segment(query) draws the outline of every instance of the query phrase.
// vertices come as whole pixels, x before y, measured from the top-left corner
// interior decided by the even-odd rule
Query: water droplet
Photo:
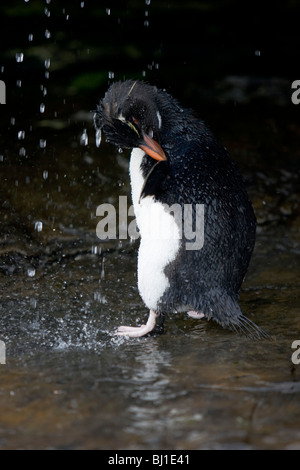
[[[45,181],[48,177],[48,172],[49,171],[45,170],[43,172],[43,178]]]
[[[19,131],[18,134],[18,140],[23,140],[25,137],[25,131],[21,130],[23,131]]]
[[[22,81],[21,80],[17,80],[16,82],[16,86],[20,88],[22,84]]]
[[[47,17],[50,17],[51,13],[49,9],[46,7],[45,6],[44,12]]]
[[[111,9],[110,8],[106,8],[106,14],[109,15],[111,14]]]
[[[149,20],[145,20],[144,22],[144,26],[148,27],[150,23],[149,24]]]
[[[82,134],[80,138],[80,144],[86,146],[88,145],[88,138],[87,131],[88,130],[84,129]]]
[[[46,29],[45,32],[45,36],[48,40],[51,36],[51,35],[50,31]]]
[[[4,158],[4,156],[0,154],[0,162],[3,162]]]
[[[120,146],[118,149],[118,153],[121,154],[123,153],[123,150]]]
[[[110,79],[114,79],[114,72],[110,71],[108,73],[108,78]]]
[[[83,1],[80,2],[80,7],[83,8],[84,8],[85,4],[85,2]]]
[[[19,150],[19,156],[26,156],[26,149],[23,147],[22,146]]]
[[[30,277],[34,277],[35,275],[35,269],[33,268],[28,268],[27,271],[27,275]]]
[[[45,111],[45,105],[46,104],[42,103],[40,105],[40,113],[44,113]]]
[[[96,147],[99,148],[101,143],[101,137],[102,135],[101,128],[98,128],[96,131]]]
[[[259,50],[255,50],[255,56],[259,56],[257,57],[261,56],[261,51]]]
[[[45,58],[44,64],[46,69],[49,69],[50,68],[50,64],[51,62],[50,58],[46,59]]]
[[[15,58],[16,56],[16,61],[19,63],[23,62],[24,57],[24,53],[20,52],[17,52]]]
[[[33,40],[33,34],[29,34],[28,37],[28,39],[31,43]]]
[[[40,148],[46,148],[46,140],[44,139],[40,139],[39,146],[40,144]]]
[[[16,122],[15,117],[11,117],[10,121],[11,125],[15,125],[15,120]]]
[[[102,278],[100,279],[104,279],[105,275],[104,265],[105,261],[105,259],[103,256],[102,262],[101,273],[100,277]]]
[[[145,0],[145,4],[148,5],[150,5],[151,1],[152,0]]]
[[[36,221],[35,224],[34,228],[39,232],[41,232],[43,228],[43,223],[40,221]]]

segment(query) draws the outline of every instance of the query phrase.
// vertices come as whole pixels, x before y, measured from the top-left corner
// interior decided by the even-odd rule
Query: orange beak
[[[152,158],[159,161],[167,160],[165,153],[162,148],[156,141],[145,134],[143,136],[144,140],[143,145],[142,143],[139,147]]]

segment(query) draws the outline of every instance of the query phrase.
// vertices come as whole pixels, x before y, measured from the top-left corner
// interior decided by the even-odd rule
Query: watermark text
[[[292,355],[291,358],[292,363],[296,365],[300,364],[300,340],[294,340],[291,346],[292,349],[296,349],[295,350]]]
[[[147,209],[147,217],[143,217],[142,227],[141,227],[143,239],[146,238],[157,240],[185,239],[185,250],[199,250],[203,247],[204,241],[204,204],[174,204],[170,206],[160,203],[149,205]],[[101,240],[114,239],[126,239],[137,240],[141,235],[136,223],[133,205],[128,206],[127,201],[127,196],[119,196],[119,205],[117,209],[113,204],[105,203],[98,206],[96,212],[96,216],[101,218],[97,225],[96,230],[97,237]],[[128,218],[133,218],[129,222]]]
[[[291,100],[293,104],[298,105],[300,102],[300,80],[295,80],[294,82],[293,80],[291,87],[294,91],[291,96]]]

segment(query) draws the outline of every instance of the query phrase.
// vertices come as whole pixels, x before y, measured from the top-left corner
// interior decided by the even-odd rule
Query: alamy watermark
[[[198,250],[202,248],[204,243],[204,204],[174,204],[170,206],[160,203],[154,204],[148,206],[147,220],[143,220],[143,238],[148,238],[156,240],[165,240],[180,239],[184,238],[186,250]],[[96,227],[96,234],[100,240],[115,239],[128,239],[135,240],[140,237],[140,233],[137,227],[133,206],[127,204],[127,196],[119,196],[119,205],[117,210],[113,204],[105,203],[98,206],[96,212],[96,216],[101,218]],[[132,221],[128,221],[128,217],[132,217]]]
[[[298,105],[300,102],[300,80],[295,80],[294,82],[293,80],[291,87],[291,88],[296,91],[293,91],[291,96],[291,100],[293,104]]]
[[[294,340],[291,346],[292,349],[296,349],[295,350],[292,355],[291,358],[292,363],[296,365],[300,364],[300,340]]]
[[[2,364],[6,364],[6,346],[4,342],[0,340],[0,365]]]
[[[0,104],[6,104],[6,86],[4,81],[0,80]]]

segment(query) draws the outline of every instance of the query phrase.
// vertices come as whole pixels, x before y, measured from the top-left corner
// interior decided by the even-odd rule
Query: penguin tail
[[[222,327],[244,335],[252,339],[258,340],[267,339],[271,339],[270,335],[258,326],[243,314],[237,300],[233,298],[228,294],[219,290],[215,289],[209,292],[209,295],[206,296],[207,302],[205,302],[205,306],[202,311],[204,312],[205,316],[208,320],[212,320],[221,325]]]

